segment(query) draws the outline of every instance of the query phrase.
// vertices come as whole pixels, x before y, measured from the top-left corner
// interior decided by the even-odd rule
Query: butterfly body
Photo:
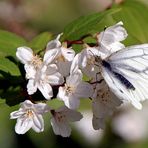
[[[123,85],[126,85],[124,86],[128,89],[133,89],[134,91],[135,88],[126,78],[119,73],[113,71],[111,67],[110,63],[104,60],[102,60],[102,66],[110,71]]]

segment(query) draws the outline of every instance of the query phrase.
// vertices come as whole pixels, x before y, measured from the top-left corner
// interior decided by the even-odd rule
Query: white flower
[[[61,44],[61,41],[60,43],[59,39],[61,35],[57,35],[59,36],[54,40],[51,41],[47,44],[46,53],[44,57],[44,61],[46,61],[48,63],[56,63],[56,64],[58,67],[60,73],[64,76],[68,76],[69,74],[71,64],[75,54],[75,52],[72,48],[68,48]]]
[[[17,58],[21,61],[22,64],[23,62],[26,73],[26,78],[29,79],[33,77],[34,77],[35,73],[36,75],[36,70],[40,68],[42,64],[41,58],[36,55],[34,55],[32,49],[28,47],[24,47],[26,46],[22,47],[18,47],[17,50],[16,54]]]
[[[63,83],[64,81],[63,77],[62,76],[58,71],[57,66],[54,64],[50,64],[52,65],[42,65],[44,66],[40,68],[36,73],[35,77],[31,79],[29,79],[27,86],[27,90],[29,95],[34,94],[37,90],[38,88],[42,94],[45,98],[49,100],[53,95],[52,89],[51,85],[58,85]]]
[[[66,106],[63,106],[58,109],[56,110],[51,110],[52,116],[51,120],[51,124],[53,128],[53,130],[56,135],[60,135],[64,137],[69,137],[71,133],[71,129],[69,125],[69,122],[73,122],[78,121],[84,116],[80,115],[82,114],[78,112],[77,111],[68,109]]]
[[[91,78],[95,78],[97,73],[101,72],[100,71],[98,63],[101,62],[97,60],[99,60],[98,55],[100,55],[100,53],[98,49],[97,48],[93,48],[88,46],[86,48],[82,50],[79,54],[78,63],[79,66],[83,72],[84,73],[89,77]]]
[[[77,73],[73,73],[68,77],[66,78],[66,82],[64,86],[65,87],[59,87],[59,91],[57,97],[61,100],[63,100],[66,106],[71,109],[75,109],[79,107],[80,99],[81,98],[87,98],[91,96],[93,92],[93,88],[92,87],[89,83],[85,82],[82,81],[82,74],[79,70]]]
[[[98,40],[98,44],[99,44],[98,48],[102,53],[102,57],[103,59],[110,55],[110,54],[119,50],[125,47],[124,44],[120,43],[120,41],[124,41],[122,40],[126,39],[127,35],[128,35],[125,29],[122,27],[123,23],[124,22],[118,22],[118,23],[114,25],[107,28],[103,31],[97,36]]]
[[[109,89],[106,83],[105,82],[104,80],[102,83],[97,85],[95,95],[94,93],[92,105],[93,115],[93,126],[95,130],[99,129],[101,129],[99,128],[104,129],[105,125],[105,122],[108,117],[112,115],[116,108],[121,105],[122,101],[115,96]]]
[[[21,106],[19,110],[17,111],[15,111],[10,114],[10,118],[13,119],[17,119],[17,122],[15,128],[15,132],[19,134],[25,134],[31,127],[34,131],[38,132],[42,132],[44,129],[44,121],[42,115],[44,113],[48,111],[48,106],[47,108],[46,104],[43,103],[33,104],[31,101],[27,100],[22,103],[21,102]]]
[[[36,54],[36,57],[33,53],[32,49],[31,49],[28,47],[19,47],[17,50],[16,55],[20,61],[24,64],[26,65],[24,67],[26,71],[26,78],[29,79],[27,86],[27,90],[29,95],[30,95],[34,94],[37,90],[38,89],[40,90],[42,94],[46,99],[50,99],[53,95],[52,89],[51,85],[58,85],[63,83],[64,81],[62,76],[58,71],[57,66],[54,64],[50,64],[50,66],[46,60],[48,59],[44,59],[43,62]],[[46,56],[46,52],[44,56],[45,58]]]

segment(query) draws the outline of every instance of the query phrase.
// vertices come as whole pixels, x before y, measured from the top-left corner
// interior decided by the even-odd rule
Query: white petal
[[[63,76],[65,77],[69,76],[71,66],[71,62],[67,61],[62,62],[64,61],[61,61],[57,62],[58,69],[59,71],[62,75]]]
[[[17,50],[16,55],[19,60],[24,64],[26,64],[32,60],[33,56],[33,52],[31,48],[27,47],[21,47],[17,48]]]
[[[72,62],[70,72],[71,74],[77,72],[79,68],[79,65],[81,54],[77,54],[74,58]],[[81,61],[81,63],[82,63],[82,62]]]
[[[59,73],[57,72],[53,75],[49,75],[48,78],[47,82],[52,85],[58,85],[64,83],[64,79],[62,75]]]
[[[17,122],[15,126],[15,132],[19,134],[24,134],[31,128],[33,124],[32,120],[31,120],[27,118],[25,119],[26,118],[21,119],[19,118],[18,117]]]
[[[82,51],[75,56],[74,60],[74,64],[77,65],[77,61],[78,61],[78,65],[83,68],[85,68],[87,64],[87,61],[88,53],[86,49],[83,49]],[[71,68],[74,69],[76,68]],[[75,60],[75,58],[76,58],[76,59]],[[73,65],[73,67],[74,67],[74,66]]]
[[[10,114],[10,119],[14,119],[18,118],[26,113],[21,109],[22,110],[15,111]]]
[[[88,84],[90,83],[85,82],[81,82],[81,84],[80,82],[75,91],[75,93],[78,97],[82,97],[86,98],[91,97],[94,91],[92,85]]]
[[[75,51],[73,49],[69,48],[67,48],[61,47],[62,54],[67,61],[72,61],[74,57],[75,53]]]
[[[65,91],[63,87],[60,87],[59,90],[57,97],[58,98],[61,100],[63,100],[65,105],[66,106],[71,109],[75,109],[79,107],[80,101],[78,98],[73,95],[69,96],[67,96]]]
[[[56,39],[49,42],[48,43],[46,49],[47,50],[49,50],[60,47],[61,45],[61,41],[60,43],[59,39],[61,35],[58,35]]]
[[[26,78],[29,79],[34,79],[35,78],[36,70],[34,66],[29,64],[25,64],[24,69],[25,67],[26,74]]]
[[[28,82],[27,87],[27,91],[29,95],[30,95],[34,94],[37,90],[37,83],[36,85],[34,79],[30,79]]]
[[[50,62],[54,62],[52,61],[55,60],[55,59],[60,52],[59,48],[54,48],[56,49],[47,50],[44,56],[43,61],[47,64],[52,63]]]
[[[66,106],[69,108],[74,110],[78,108],[80,103],[79,97],[78,99],[75,95],[71,95],[68,99],[65,99],[63,100]]]
[[[108,48],[111,52],[112,53],[113,53],[119,50],[124,48],[125,47],[124,44],[123,44],[119,42],[116,42],[112,43],[112,44],[108,46]]]
[[[58,72],[58,68],[56,64],[51,64],[47,66],[46,71],[47,76],[48,75],[52,75],[57,72]]]
[[[99,34],[99,43],[101,43],[105,45],[106,46],[111,45],[109,44],[113,44],[111,43],[118,41],[116,42],[122,41],[127,37],[127,33],[125,29],[123,28],[121,23],[120,22],[116,24],[110,27],[109,27],[104,31]]]
[[[67,76],[66,83],[71,86],[72,85],[73,86],[77,86],[82,80],[82,75],[81,71],[77,71],[77,73],[72,73],[68,78]]]
[[[36,131],[37,132],[42,132],[44,129],[44,121],[42,117],[42,115],[40,115],[34,114],[33,120],[33,124],[32,129]]]
[[[41,92],[44,97],[48,100],[53,96],[52,87],[47,83],[40,83],[40,85],[38,85],[38,88]]]
[[[69,125],[67,124],[69,123],[61,122],[56,121],[53,117],[51,120],[51,124],[53,128],[54,133],[57,135],[61,135],[63,137],[69,137],[71,133],[71,129]]]
[[[64,101],[65,100],[69,98],[66,96],[66,92],[64,88],[65,87],[59,87],[59,92],[58,90],[57,98],[58,98]]]
[[[105,119],[103,118],[98,118],[94,116],[93,115],[93,120],[92,121],[93,127],[95,130],[99,130],[100,128],[103,129],[105,128]]]
[[[43,103],[36,103],[38,104],[34,104],[34,106],[36,110],[35,112],[38,114],[42,114],[50,111],[50,108],[47,104]]]
[[[65,114],[67,119],[71,122],[78,121],[82,119],[83,117],[81,113],[74,110],[68,109],[64,111],[64,115]]]
[[[26,110],[28,108],[33,108],[33,104],[34,105],[30,100],[25,100],[25,101],[21,103],[21,106],[22,110]]]

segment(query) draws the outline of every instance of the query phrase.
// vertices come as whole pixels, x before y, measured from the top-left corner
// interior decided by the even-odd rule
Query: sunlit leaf
[[[31,42],[29,42],[28,46],[32,48],[35,52],[38,52],[44,49],[49,41],[51,40],[52,36],[52,34],[48,32],[44,32],[40,34],[34,38],[33,39]]]
[[[20,74],[20,72],[18,68],[13,62],[6,58],[0,57],[0,70],[4,72],[8,73],[15,76],[19,76]]]
[[[148,6],[143,4],[141,1],[133,0],[126,0],[120,4],[114,7],[121,8],[121,9],[122,10],[115,14],[113,14],[113,17],[115,21],[123,21],[125,28],[126,28],[129,35],[127,39],[126,38],[126,43],[129,44],[145,43],[148,42],[148,10]]]
[[[121,10],[119,9],[113,9],[111,10],[106,11],[93,14],[85,16],[83,16],[74,21],[65,27],[62,38],[62,41],[67,40],[75,40],[79,39],[84,36],[93,32],[94,34],[94,32],[98,32],[103,29],[101,28],[104,27],[104,23],[103,25],[102,22],[107,16],[117,12]]]
[[[16,51],[17,47],[22,46],[23,46],[27,43],[26,42],[23,38],[18,36],[15,34],[11,33],[7,31],[0,30],[0,56],[15,56]]]

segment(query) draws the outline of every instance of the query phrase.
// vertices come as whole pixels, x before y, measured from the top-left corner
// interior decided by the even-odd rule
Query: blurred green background
[[[3,99],[0,103],[0,148],[21,148],[25,147],[38,148],[54,148],[75,147],[90,148],[88,147],[97,148],[147,148],[148,146],[148,120],[147,111],[148,106],[145,102],[144,108],[142,111],[138,111],[130,106],[124,106],[117,111],[113,117],[112,121],[109,121],[106,127],[105,131],[94,131],[91,124],[92,114],[90,110],[91,108],[91,102],[88,100],[82,100],[80,109],[84,115],[84,119],[79,123],[71,125],[73,126],[72,134],[70,138],[63,138],[59,136],[55,136],[50,125],[49,117],[45,115],[45,131],[38,134],[31,130],[27,134],[23,135],[18,135],[14,133],[15,120],[10,120],[9,117],[10,112],[17,110],[19,106],[10,107],[4,104]],[[29,40],[38,34],[45,31],[49,31],[55,35],[62,32],[64,28],[68,23],[81,16],[101,11],[108,9],[112,6],[112,0],[0,0],[0,29],[6,30],[17,34]],[[129,45],[133,43],[139,43],[137,44],[148,42],[148,11],[142,7],[137,7],[134,0],[126,0],[130,2],[130,6],[126,8],[127,15],[123,11],[121,14],[114,16],[114,22],[121,20],[125,23],[127,30],[132,37],[130,37],[126,44]],[[139,0],[143,6],[148,7],[148,0]],[[109,17],[107,21],[113,21]],[[120,2],[120,0],[115,0],[116,3]],[[136,15],[132,15],[133,10]]]

